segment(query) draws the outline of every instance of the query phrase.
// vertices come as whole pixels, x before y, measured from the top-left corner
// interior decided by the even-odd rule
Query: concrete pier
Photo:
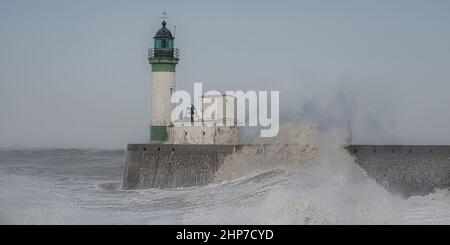
[[[355,156],[359,165],[373,178],[380,184],[390,191],[396,193],[400,193],[406,196],[417,195],[423,195],[431,192],[436,189],[450,188],[450,146],[405,145],[350,145],[348,148],[351,154]]]
[[[249,145],[181,145],[159,144],[129,144],[127,151],[127,159],[123,183],[123,189],[170,188],[199,186],[212,183],[215,174],[227,156]],[[406,196],[427,194],[437,188],[450,188],[450,146],[439,146],[359,145],[351,145],[346,148],[355,157],[358,164],[373,178],[380,184],[392,192],[400,193]],[[265,147],[263,145],[254,147]]]
[[[226,156],[243,147],[236,145],[180,145],[158,144],[134,144],[128,145],[127,160],[123,184],[124,189],[166,188],[187,187],[193,186],[206,185],[212,182],[216,171],[223,162]]]

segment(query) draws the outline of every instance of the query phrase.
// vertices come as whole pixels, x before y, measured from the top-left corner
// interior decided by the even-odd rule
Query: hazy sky
[[[169,14],[168,24],[171,29],[176,25],[176,46],[181,49],[181,59],[177,69],[177,88],[192,90],[193,81],[203,82],[207,89],[263,89],[280,90],[283,120],[318,123],[324,128],[351,127],[354,143],[433,144],[450,144],[450,1],[438,0],[273,1],[162,1],[112,0],[0,0],[0,147],[73,147],[122,148],[128,143],[146,142],[148,137],[150,67],[147,61],[147,48],[152,47],[152,37],[161,25],[160,13],[164,8]]]

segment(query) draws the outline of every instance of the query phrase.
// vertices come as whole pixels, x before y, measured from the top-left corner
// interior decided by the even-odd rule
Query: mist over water
[[[241,152],[233,155],[222,165],[217,174],[216,181],[221,182],[236,179],[247,182],[249,177],[255,185],[261,184],[260,189],[254,191],[255,196],[261,195],[261,200],[252,207],[243,207],[246,211],[236,213],[232,210],[226,214],[211,213],[213,223],[233,223],[235,218],[242,219],[242,213],[246,213],[245,220],[238,221],[249,224],[257,223],[262,224],[385,224],[402,222],[401,208],[404,204],[401,198],[393,196],[367,176],[365,172],[355,163],[353,158],[342,148],[347,136],[336,133],[325,135],[321,135],[315,126],[302,126],[292,125],[283,125],[279,137],[272,139],[258,139],[256,143],[275,143],[270,145],[262,153],[252,149],[245,149]]]
[[[30,151],[0,151],[0,223],[5,224],[406,224],[450,224],[450,193],[445,189],[426,196],[415,196],[405,199],[391,194],[367,176],[354,160],[342,147],[346,135],[338,133],[321,133],[313,126],[283,125],[280,135],[271,142],[287,144],[283,147],[269,146],[263,151],[256,152],[249,148],[230,156],[217,173],[214,184],[202,187],[158,190],[120,190],[125,158],[124,151],[68,150],[54,149]],[[257,143],[268,143],[267,140],[257,139]]]

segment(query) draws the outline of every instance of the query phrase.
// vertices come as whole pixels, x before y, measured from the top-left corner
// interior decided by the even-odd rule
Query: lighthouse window
[[[167,48],[167,41],[165,40],[161,40],[161,48]]]
[[[161,40],[155,40],[155,48],[161,48]]]
[[[184,131],[184,136],[187,136],[188,132],[187,134],[187,131]]]
[[[205,131],[202,131],[202,135],[205,136],[206,132],[205,134]]]

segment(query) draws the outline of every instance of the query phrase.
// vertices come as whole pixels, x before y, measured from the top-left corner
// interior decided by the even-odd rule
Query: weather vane
[[[164,21],[168,18],[167,15],[168,15],[166,11],[164,9],[161,14],[161,19],[165,20]]]

